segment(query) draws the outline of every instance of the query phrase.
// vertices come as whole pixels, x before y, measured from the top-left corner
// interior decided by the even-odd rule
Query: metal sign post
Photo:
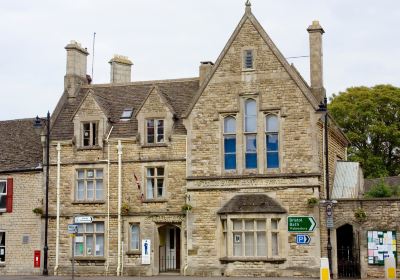
[[[72,238],[72,280],[74,280],[74,274],[75,256],[75,236],[78,232],[78,225],[74,224],[69,224],[68,227],[68,232]]]

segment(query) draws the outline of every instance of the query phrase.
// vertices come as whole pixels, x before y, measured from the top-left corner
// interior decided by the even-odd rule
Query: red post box
[[[39,250],[35,250],[34,253],[34,268],[40,268],[40,267],[41,251]]]

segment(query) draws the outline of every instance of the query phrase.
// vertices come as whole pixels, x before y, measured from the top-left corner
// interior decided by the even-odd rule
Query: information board
[[[385,257],[394,256],[397,264],[396,236],[396,231],[367,231],[368,244],[368,264],[373,265],[384,265],[384,261]]]

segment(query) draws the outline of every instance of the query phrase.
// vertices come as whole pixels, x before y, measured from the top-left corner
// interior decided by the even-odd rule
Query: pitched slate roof
[[[20,119],[16,120],[0,121],[0,172],[25,170],[41,168],[42,158],[42,145],[40,140],[40,136],[35,133],[33,125],[35,119]]]
[[[270,197],[264,194],[242,194],[235,196],[218,211],[218,214],[237,213],[285,213],[287,212],[280,204]]]
[[[181,121],[181,116],[185,114],[188,107],[199,87],[199,78],[188,78],[186,79],[166,80],[139,82],[135,82],[124,84],[104,84],[83,86],[75,99],[66,102],[57,117],[52,128],[52,140],[65,140],[72,139],[73,135],[73,116],[83,99],[90,90],[98,103],[114,127],[112,132],[111,137],[131,137],[137,134],[138,125],[136,120],[133,116],[129,121],[120,121],[120,116],[125,108],[132,108],[134,115],[152,87],[157,86],[169,104],[174,110],[177,116],[177,119],[174,125],[174,133],[181,134],[187,133]]]

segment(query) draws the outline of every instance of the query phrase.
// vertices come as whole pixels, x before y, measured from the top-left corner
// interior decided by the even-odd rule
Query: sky
[[[128,56],[133,62],[132,81],[193,77],[198,76],[199,61],[215,61],[243,15],[245,8],[245,0],[79,0],[22,0],[14,1],[0,0],[0,120],[26,118],[45,115],[47,111],[53,111],[62,93],[66,64],[66,53],[64,48],[72,39],[80,42],[89,52],[87,73],[91,74],[93,61],[94,83],[108,83],[110,79],[110,66],[107,62],[116,54]],[[328,95],[340,92],[351,86],[386,84],[400,85],[400,0],[279,0],[252,0],[252,12],[261,24],[285,57],[309,56],[309,46],[307,28],[313,20],[318,20],[325,31],[323,38],[324,68],[324,84]],[[309,82],[309,57],[287,59],[296,66],[304,78]],[[94,57],[92,48],[94,31],[96,34]]]

